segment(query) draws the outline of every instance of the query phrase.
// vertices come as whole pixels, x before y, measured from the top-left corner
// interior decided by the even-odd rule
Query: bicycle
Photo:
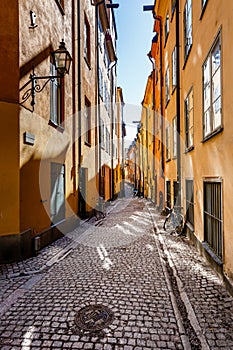
[[[184,217],[181,213],[181,207],[175,207],[171,208],[167,207],[165,209],[166,214],[167,213],[163,226],[164,231],[170,232],[168,233],[171,234],[175,234],[178,236],[185,235],[185,221]]]

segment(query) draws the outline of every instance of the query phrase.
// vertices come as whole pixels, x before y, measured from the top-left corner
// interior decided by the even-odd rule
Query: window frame
[[[192,37],[193,35],[193,27],[192,8],[193,8],[192,4],[192,0],[186,0],[183,13],[184,31],[184,60],[186,64],[186,62],[188,58],[192,47],[192,43],[193,39]],[[190,27],[188,27],[189,21],[190,18]],[[188,7],[188,6],[190,2],[190,7]],[[190,34],[189,32],[191,32],[191,36]]]
[[[203,134],[203,142],[214,136],[223,130],[222,100],[223,95],[222,92],[222,50],[221,29],[217,35],[209,52],[208,53],[202,66],[202,100],[203,100],[202,104]],[[220,123],[214,128],[214,109],[213,105],[218,101],[216,100],[220,100],[220,108],[217,110],[220,111]],[[220,53],[219,60],[220,58],[220,63],[217,69],[213,72],[213,65],[212,61],[214,52],[219,44]],[[213,93],[214,79],[217,75],[219,71],[219,94],[217,98],[213,99]],[[209,60],[209,81],[208,84],[205,80],[205,67]],[[205,108],[206,101],[205,97],[207,90],[209,84],[209,107]],[[209,110],[209,126],[210,130],[206,132],[207,124],[206,117]]]
[[[165,72],[165,101],[166,107],[169,102],[170,100],[170,72],[169,65],[168,65]]]
[[[84,141],[85,145],[86,145],[90,147],[91,145],[91,103],[89,99],[85,96],[84,116],[85,122],[85,137]]]
[[[165,19],[164,28],[165,44],[166,46],[166,44],[170,30],[170,26],[169,13],[167,12]]]
[[[172,151],[172,155],[173,159],[176,159],[177,157],[177,140],[178,136],[177,131],[177,116],[175,116],[172,120],[172,145],[173,143]]]
[[[172,21],[176,8],[176,0],[171,0],[171,15],[172,13],[171,17],[171,21]]]
[[[91,37],[90,32],[90,24],[87,16],[85,12],[84,14],[84,34],[83,32],[84,37],[83,44],[84,58],[89,68],[90,68],[91,64],[91,45],[90,41]]]
[[[171,160],[171,145],[170,130],[170,125],[169,123],[166,127],[166,160],[167,162]]]
[[[192,229],[194,229],[194,183],[193,179],[185,179],[185,184],[186,196],[185,200],[186,206],[186,218],[187,222],[191,225]]]
[[[58,78],[52,78],[50,81],[50,123],[55,126],[59,126],[60,127],[64,120],[63,106],[64,100],[63,87],[62,83],[62,79]],[[50,64],[50,75],[52,76],[56,76],[57,74],[57,70],[56,72],[55,66],[51,61]]]
[[[193,148],[194,150],[194,92],[193,87],[191,87],[184,101],[184,116],[185,128],[184,126],[185,134],[185,142],[186,152],[191,151]],[[190,96],[192,96],[192,104],[187,111],[187,105],[186,101],[189,101]],[[190,139],[190,130],[192,130],[192,143],[191,145],[189,141]],[[192,112],[192,126],[190,126],[190,119],[191,121],[190,115],[191,113],[189,112]],[[188,106],[190,106],[190,102],[188,102]]]
[[[172,90],[174,91],[177,86],[177,47],[175,44],[175,46],[172,53]]]

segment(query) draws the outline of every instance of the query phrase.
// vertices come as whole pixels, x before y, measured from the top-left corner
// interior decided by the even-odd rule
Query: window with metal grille
[[[193,180],[186,180],[186,218],[187,222],[189,222],[194,228],[194,189]]]
[[[166,194],[167,198],[166,199],[168,200],[166,200],[168,208],[169,207],[171,207],[171,181],[169,180],[167,181],[166,182]]]
[[[220,182],[205,181],[204,184],[204,239],[217,256],[222,260],[223,254],[223,247],[222,249],[223,241],[222,235],[223,233],[222,206],[222,183]]]
[[[192,0],[187,0],[185,4],[184,11],[184,57],[186,61],[186,59],[192,46]]]

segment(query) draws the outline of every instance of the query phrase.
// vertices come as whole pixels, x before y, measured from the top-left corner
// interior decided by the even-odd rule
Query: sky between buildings
[[[122,87],[125,104],[124,113],[124,120],[126,124],[126,141],[132,141],[136,135],[137,129],[137,124],[131,122],[133,121],[139,121],[141,114],[141,103],[143,99],[147,81],[147,77],[151,73],[152,65],[147,56],[148,53],[151,47],[151,41],[153,37],[153,25],[154,23],[151,11],[147,12],[143,12],[143,5],[154,5],[154,0],[114,0],[113,3],[119,3],[119,8],[115,10],[116,21],[118,36],[117,45],[118,67],[118,80],[117,85]]]

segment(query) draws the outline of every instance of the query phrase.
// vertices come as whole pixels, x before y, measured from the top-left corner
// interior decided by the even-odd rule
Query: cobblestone
[[[27,268],[29,261],[23,262],[16,266],[12,264],[6,267],[1,266],[2,276],[0,280],[3,289],[0,301],[8,300],[9,304],[2,311],[0,330],[0,349],[10,346],[4,343],[4,339],[11,339],[10,349],[21,349],[22,344],[31,349],[59,349],[130,350],[184,349],[181,330],[177,320],[177,310],[180,306],[173,303],[171,299],[172,292],[166,278],[167,265],[161,252],[161,243],[158,236],[154,235],[154,222],[150,219],[161,220],[155,211],[149,212],[144,199],[122,199],[115,202],[112,211],[99,227],[89,223],[78,228],[62,241],[56,242],[31,260],[31,269],[38,269],[73,241],[77,243],[68,255],[51,266],[32,284],[29,276],[7,278],[8,275]],[[161,233],[163,237],[163,243],[176,267],[177,272],[210,349],[219,348],[233,349],[232,336],[232,308],[233,302],[214,273],[187,241]],[[114,320],[107,328],[94,334],[80,331],[76,326],[74,321],[78,309],[91,304],[100,304],[108,306],[114,313]],[[19,289],[24,292],[15,295],[14,303],[10,303],[8,298]]]

